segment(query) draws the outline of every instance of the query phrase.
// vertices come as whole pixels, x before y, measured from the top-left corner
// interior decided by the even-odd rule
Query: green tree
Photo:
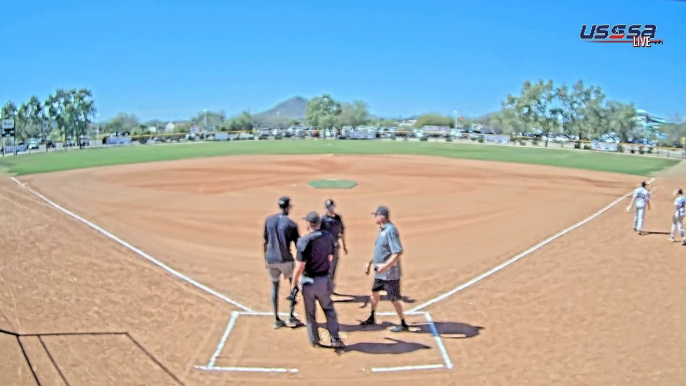
[[[454,127],[454,118],[446,115],[442,115],[437,113],[430,113],[426,114],[423,114],[417,117],[415,127],[420,128],[426,126],[443,126]]]
[[[500,131],[505,134],[523,134],[527,129],[525,122],[520,118],[512,108],[504,108],[500,111],[490,116],[488,122],[489,126]]]
[[[16,119],[17,113],[18,110],[16,105],[11,101],[8,101],[2,108],[0,111],[0,118],[3,119]]]
[[[637,135],[635,118],[636,116],[636,110],[633,103],[626,104],[615,101],[610,101],[605,111],[605,118],[603,119],[606,123],[608,128],[619,136],[622,142],[626,142]]]
[[[316,128],[326,129],[335,127],[342,112],[342,107],[340,103],[332,98],[329,94],[323,94],[325,95],[313,98],[308,102],[306,110],[306,117],[308,124]]]
[[[139,121],[134,115],[125,113],[119,113],[113,118],[107,122],[104,126],[104,131],[107,133],[120,133],[124,132],[131,131],[139,126]]]
[[[559,114],[559,108],[554,105],[557,95],[554,89],[552,80],[545,81],[541,79],[534,84],[527,80],[523,85],[520,96],[516,97],[508,94],[505,104],[506,108],[511,109],[526,123],[537,126],[543,133],[545,137],[545,146],[548,146],[548,138],[550,133],[557,123],[557,118]]]
[[[357,127],[365,124],[368,120],[369,116],[369,112],[367,103],[362,101],[354,101],[351,103],[346,103],[342,104],[341,109],[341,113],[339,116],[339,122],[338,122],[340,126],[348,126]]]
[[[205,117],[207,120],[207,127],[214,127],[216,128],[221,127],[226,119],[225,113],[220,111],[221,112],[207,111],[206,114],[203,110],[203,112],[199,112],[196,116],[191,119],[191,121],[196,123],[197,125],[202,126],[205,124]]]
[[[586,88],[582,80],[578,80],[569,90],[566,85],[557,88],[556,93],[561,105],[559,111],[564,123],[564,131],[569,134],[576,135],[581,139],[593,137],[607,130],[607,123],[604,118],[605,106],[605,96],[601,88],[592,86]]]
[[[249,132],[253,130],[254,124],[254,119],[248,111],[242,111],[239,115],[235,116],[224,122],[224,125],[222,126],[222,130],[234,131],[238,131]]]

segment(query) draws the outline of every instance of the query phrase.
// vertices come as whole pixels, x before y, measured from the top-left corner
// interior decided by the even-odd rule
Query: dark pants
[[[302,286],[302,293],[306,315],[307,326],[310,342],[314,344],[318,344],[320,340],[316,318],[316,305],[315,301],[318,301],[325,315],[327,328],[332,339],[338,339],[340,330],[335,309],[331,297],[333,290],[333,283],[328,276],[314,278],[314,282],[310,284],[306,284]]]
[[[332,263],[331,261],[330,265],[329,274],[329,278],[333,281],[335,280],[335,276],[338,265],[339,259],[339,255],[340,247],[336,247],[334,251]]]

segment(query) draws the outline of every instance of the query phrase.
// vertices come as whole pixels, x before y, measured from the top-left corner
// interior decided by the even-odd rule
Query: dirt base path
[[[216,350],[234,308],[177,279],[110,240],[46,205],[11,182],[1,182],[3,239],[9,257],[3,257],[0,305],[6,325],[19,332],[77,331],[126,331],[185,384],[321,384],[324,380],[338,384],[392,382],[399,384],[571,384],[635,384],[655,378],[668,385],[684,376],[672,363],[683,358],[674,313],[682,294],[673,280],[684,272],[676,259],[681,249],[661,236],[637,237],[631,233],[623,204],[464,292],[427,308],[442,338],[440,345],[423,315],[408,315],[415,333],[395,335],[384,330],[396,317],[380,317],[386,324],[372,331],[361,331],[356,323],[368,315],[369,308],[361,309],[371,281],[360,270],[371,255],[376,229],[370,213],[379,203],[389,206],[406,248],[404,289],[407,310],[467,281],[564,228],[583,219],[629,191],[641,180],[633,177],[554,168],[407,156],[363,157],[337,156],[301,156],[293,157],[232,157],[125,166],[33,176],[22,180],[51,199],[149,253],[175,269],[258,311],[269,311],[269,287],[260,251],[264,217],[276,211],[277,197],[290,194],[295,205],[294,220],[313,209],[320,210],[326,197],[335,199],[347,225],[350,255],[343,256],[338,278],[339,291],[353,295],[337,306],[349,351],[341,355],[308,347],[304,330],[272,330],[269,315],[237,317],[225,345],[218,350],[215,366],[298,368],[298,372],[282,374],[203,371],[193,367],[207,362]],[[173,384],[174,379],[123,335],[106,338],[89,336],[46,338],[45,345],[73,384],[111,384],[116,378],[126,384]],[[307,181],[324,178],[354,179],[360,184],[352,190],[324,191],[309,188]],[[372,373],[373,368],[442,364],[447,355],[456,367],[402,372]],[[658,195],[650,221],[669,208],[667,197]],[[649,252],[663,253],[653,267]],[[637,337],[630,328],[634,323],[643,336]],[[664,330],[649,332],[651,323]],[[392,310],[385,301],[379,311]]]

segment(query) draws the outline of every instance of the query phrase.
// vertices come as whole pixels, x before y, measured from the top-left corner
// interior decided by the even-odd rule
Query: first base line
[[[632,195],[633,191],[625,194],[586,218],[570,226],[555,234],[526,250],[507,260],[499,265],[480,275],[444,293],[409,310],[408,312],[418,312],[425,308],[441,301],[467,288],[496,273],[517,261],[557,239],[594,219],[624,200],[628,197]],[[653,178],[648,181],[648,184],[652,184],[657,178]]]

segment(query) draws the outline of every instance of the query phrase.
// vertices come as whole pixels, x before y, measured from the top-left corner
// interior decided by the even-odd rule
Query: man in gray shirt
[[[296,223],[288,217],[290,211],[292,207],[291,202],[289,197],[281,197],[279,200],[279,207],[282,212],[267,217],[264,228],[264,250],[267,269],[271,278],[272,286],[271,297],[275,319],[274,329],[288,326],[279,316],[278,298],[280,281],[282,275],[292,283],[294,264],[294,258],[291,252],[291,244],[295,245],[300,236],[298,228]],[[291,302],[289,323],[294,327],[299,327],[304,325],[294,316],[295,302]]]
[[[400,280],[402,275],[401,269],[400,258],[403,251],[397,228],[390,221],[390,214],[389,209],[385,206],[380,206],[373,214],[380,228],[375,243],[373,259],[367,265],[365,269],[365,274],[368,275],[374,265],[375,279],[372,287],[371,306],[371,316],[360,324],[363,326],[375,325],[375,313],[380,297],[380,291],[385,291],[393,305],[402,323],[390,330],[393,332],[399,332],[408,331],[409,328],[405,321],[403,309],[401,302]]]

